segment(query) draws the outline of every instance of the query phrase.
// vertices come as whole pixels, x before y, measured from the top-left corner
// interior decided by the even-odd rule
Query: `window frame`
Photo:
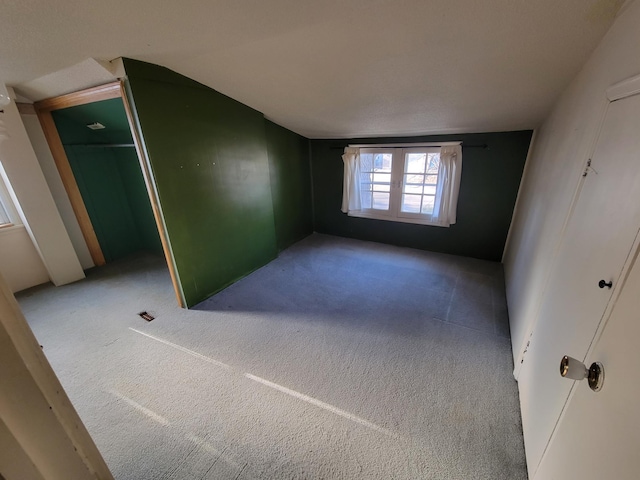
[[[408,212],[403,212],[401,207],[404,192],[406,169],[406,155],[412,153],[427,153],[427,160],[429,153],[440,153],[441,145],[425,145],[385,146],[368,145],[360,147],[360,155],[365,154],[392,153],[391,176],[389,187],[389,210],[384,210],[361,207],[360,211],[348,211],[349,216],[416,224],[442,226],[432,220],[432,214]],[[440,179],[441,169],[438,169],[438,176],[436,180],[436,191],[434,198],[438,196],[437,185]],[[425,171],[422,175],[426,175],[426,164]],[[424,196],[424,189],[421,195]]]
[[[361,156],[363,153],[382,154],[392,154],[392,162],[390,175],[389,192],[389,209],[385,210],[370,208],[363,208],[362,206],[360,212],[353,212],[359,214],[356,216],[365,216],[368,218],[376,218],[385,217],[381,219],[389,220],[392,216],[393,202],[393,197],[392,192],[394,180],[394,167],[395,163],[394,158],[394,148],[363,148],[359,150]],[[362,187],[362,181],[360,181],[360,187]],[[359,172],[362,176],[362,171]]]

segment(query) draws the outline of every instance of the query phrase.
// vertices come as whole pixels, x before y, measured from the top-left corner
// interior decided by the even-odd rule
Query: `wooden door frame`
[[[103,266],[106,262],[89,216],[52,115],[52,111],[117,98],[122,99],[145,183],[174,289],[178,303],[182,307],[186,307],[178,280],[165,226],[150,170],[145,160],[146,156],[139,133],[135,127],[134,116],[125,91],[124,82],[120,80],[115,82],[60,96],[47,99],[34,103],[34,107],[57,168],[90,253],[92,260],[96,266]]]
[[[74,212],[93,261],[96,266],[101,266],[106,263],[105,259],[69,162],[51,112],[55,110],[121,97],[119,81],[109,84],[82,91],[48,99],[35,103],[34,107],[64,186],[69,198]]]

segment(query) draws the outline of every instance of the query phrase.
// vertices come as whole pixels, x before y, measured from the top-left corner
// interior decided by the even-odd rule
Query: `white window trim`
[[[398,144],[375,144],[349,145],[349,148],[359,148],[361,153],[386,153],[399,154],[401,158],[399,162],[395,156],[392,167],[389,210],[365,209],[347,211],[348,216],[405,223],[435,226],[448,228],[450,225],[432,221],[432,215],[417,213],[402,212],[401,207],[403,183],[395,184],[398,177],[403,178],[405,165],[404,166],[405,153],[418,152],[425,152],[429,153],[438,152],[445,146],[460,146],[463,142],[434,142],[430,143]],[[392,193],[393,189],[400,189],[399,193]],[[441,173],[441,169],[438,173],[438,179]]]

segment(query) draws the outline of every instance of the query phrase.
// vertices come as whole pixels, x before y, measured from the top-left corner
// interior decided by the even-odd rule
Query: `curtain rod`
[[[67,146],[72,147],[76,146],[94,148],[120,148],[135,147],[135,146],[132,142],[131,144],[125,143],[114,144],[67,144],[63,146]]]
[[[398,146],[401,144],[397,144],[393,147],[383,144],[370,144],[366,145],[352,145],[332,146],[329,148],[333,150],[337,149],[341,150],[348,146],[356,148],[360,147],[361,148],[414,148],[409,144],[405,144],[402,146]],[[488,144],[465,145],[458,142],[452,143],[447,142],[443,143],[436,143],[429,146],[461,145],[463,149],[470,148],[474,148],[489,149]],[[424,146],[426,145],[420,144],[418,146]]]
[[[370,144],[350,144],[349,147],[358,148],[402,148],[425,147],[432,147],[455,146],[462,145],[462,141],[453,141],[451,142],[425,142],[403,143]]]

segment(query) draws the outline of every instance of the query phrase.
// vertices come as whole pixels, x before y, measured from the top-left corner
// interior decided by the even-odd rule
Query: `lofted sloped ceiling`
[[[183,0],[174,2],[151,0],[113,0],[105,2],[3,0],[0,18],[0,79],[34,101],[61,69],[81,78],[83,61],[94,66],[122,56],[160,64],[209,86],[264,113],[271,120],[310,138],[323,138],[461,132],[501,131],[534,128],[540,123],[564,87],[578,71],[611,24],[624,0]],[[93,68],[89,76],[100,77]]]

